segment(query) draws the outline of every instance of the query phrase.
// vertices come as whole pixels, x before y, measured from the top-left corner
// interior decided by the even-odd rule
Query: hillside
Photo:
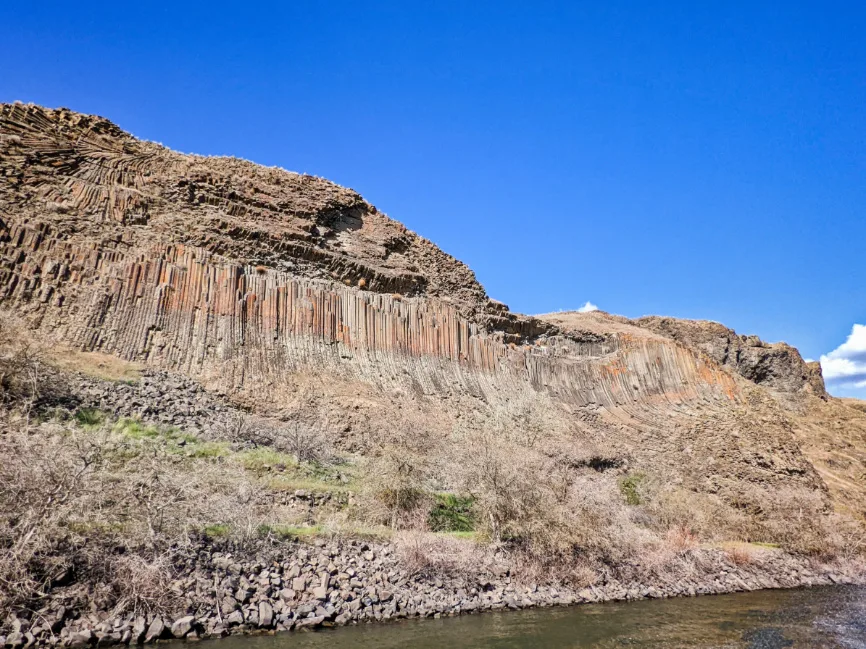
[[[532,604],[683,593],[724,591],[741,587],[718,576],[733,575],[753,587],[859,578],[866,499],[866,411],[826,394],[818,365],[804,362],[796,348],[740,335],[716,323],[650,317],[631,320],[599,312],[523,316],[487,296],[470,269],[364,201],[357,193],[324,180],[234,159],[184,155],[134,138],[103,118],[29,105],[3,104],[0,111],[0,303],[4,310],[5,452],[24,458],[23,444],[36,456],[69,453],[68,471],[78,466],[68,441],[97,438],[101,461],[85,466],[95,493],[108,483],[124,494],[138,493],[124,476],[182,469],[197,487],[169,498],[172,524],[157,533],[151,520],[139,519],[133,500],[81,501],[99,521],[57,515],[65,544],[34,549],[15,515],[4,520],[0,540],[26,557],[1,576],[8,591],[58,557],[104,541],[151,558],[178,544],[210,544],[206,569],[227,576],[226,543],[253,569],[264,552],[306,552],[288,537],[313,535],[334,553],[329,579],[305,559],[285,561],[279,579],[310,577],[279,602],[286,618],[278,622],[269,594],[228,606],[225,616],[241,610],[233,625],[222,620],[220,595],[188,594],[186,605],[136,598],[112,585],[99,605],[129,615],[126,643],[172,633],[132,634],[133,619],[193,615],[211,635],[237,628],[292,628],[304,621],[380,619],[389,600],[398,614],[397,594],[354,608],[349,564],[367,552],[378,557],[374,576],[404,570],[406,599],[438,574],[466,573],[474,585],[454,581],[454,592],[476,590],[476,608],[494,608],[526,584],[544,585],[569,598],[527,599]],[[7,597],[6,607],[31,622],[37,600],[70,584],[43,576],[29,581],[33,598]],[[175,577],[204,579],[202,561],[174,558]],[[101,624],[76,616],[63,642],[93,642],[73,635]],[[82,559],[77,582],[112,583]],[[465,603],[414,607],[413,613],[470,610]],[[1,477],[21,485],[34,477],[22,465]],[[501,599],[483,601],[479,578]],[[68,592],[64,611],[84,605]],[[471,575],[470,566],[485,566],[484,578]]]

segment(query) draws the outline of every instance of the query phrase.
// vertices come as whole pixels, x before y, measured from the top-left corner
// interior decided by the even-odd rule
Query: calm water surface
[[[692,598],[588,605],[566,608],[489,613],[452,618],[415,620],[266,636],[234,637],[206,643],[209,649],[313,649],[480,648],[503,649],[558,648],[727,648],[772,649],[788,647],[821,648],[866,648],[866,588],[839,587],[786,591],[772,591]]]

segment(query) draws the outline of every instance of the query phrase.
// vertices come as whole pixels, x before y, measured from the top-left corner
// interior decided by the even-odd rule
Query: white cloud
[[[823,376],[830,386],[838,388],[843,392],[850,393],[852,388],[866,390],[866,325],[854,324],[851,333],[843,344],[827,354],[822,355],[820,359]],[[866,392],[862,395],[866,398]]]
[[[597,306],[589,301],[587,301],[584,305],[577,310],[577,312],[582,313],[586,313],[600,310]]]

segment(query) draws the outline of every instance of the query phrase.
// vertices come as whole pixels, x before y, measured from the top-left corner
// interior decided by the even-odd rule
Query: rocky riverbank
[[[408,571],[396,545],[343,539],[316,539],[313,543],[290,542],[259,545],[258,549],[238,551],[229,546],[201,546],[197,551],[187,550],[178,560],[174,579],[170,586],[174,600],[174,614],[114,614],[110,611],[67,608],[61,588],[42,609],[29,616],[6,620],[0,645],[12,648],[130,644],[143,644],[172,639],[202,639],[238,634],[281,632],[366,622],[381,622],[403,618],[450,616],[492,610],[574,605],[581,603],[726,593],[752,590],[866,582],[865,573],[852,567],[832,566],[770,550],[762,551],[741,566],[722,550],[701,550],[701,562],[709,569],[700,576],[663,583],[613,580],[581,588],[527,583],[515,576],[514,567],[501,555],[473,574],[427,574]]]

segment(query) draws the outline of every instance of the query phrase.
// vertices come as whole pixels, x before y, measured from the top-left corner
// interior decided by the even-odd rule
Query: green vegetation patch
[[[343,484],[336,484],[319,480],[306,478],[302,476],[290,475],[275,475],[263,479],[262,484],[271,491],[280,491],[284,492],[302,490],[319,493],[329,492],[330,493],[347,493],[352,491],[349,485]]]
[[[435,494],[435,501],[428,515],[428,525],[433,532],[473,532],[475,527],[473,512],[474,498],[468,496],[464,497],[449,493]]]
[[[284,471],[289,468],[297,465],[294,456],[265,447],[256,447],[256,448],[244,450],[236,454],[237,458],[246,469],[258,474],[262,474],[273,470]]]
[[[451,531],[449,532],[437,532],[436,534],[447,537],[464,540],[470,540],[474,541],[479,540],[479,536],[478,532],[474,531]]]
[[[74,419],[77,424],[82,427],[89,428],[101,425],[106,421],[107,415],[102,411],[95,408],[81,408],[76,411],[74,415]]]
[[[139,419],[123,418],[114,423],[113,431],[131,440],[141,442],[153,442],[163,445],[169,453],[195,458],[208,459],[225,457],[231,454],[230,444],[223,442],[212,442],[200,440],[194,435],[181,432],[178,428],[149,425],[142,423]]]
[[[638,505],[642,504],[641,491],[641,487],[646,479],[646,475],[642,473],[632,473],[620,479],[619,484],[620,490],[628,505]]]
[[[228,537],[231,533],[232,529],[230,525],[225,523],[218,523],[206,526],[203,531],[208,538],[215,539]]]
[[[263,524],[258,526],[257,530],[258,536],[271,536],[283,539],[290,540],[309,538],[314,537],[322,533],[322,527],[317,525],[311,526],[303,526],[279,524]]]

